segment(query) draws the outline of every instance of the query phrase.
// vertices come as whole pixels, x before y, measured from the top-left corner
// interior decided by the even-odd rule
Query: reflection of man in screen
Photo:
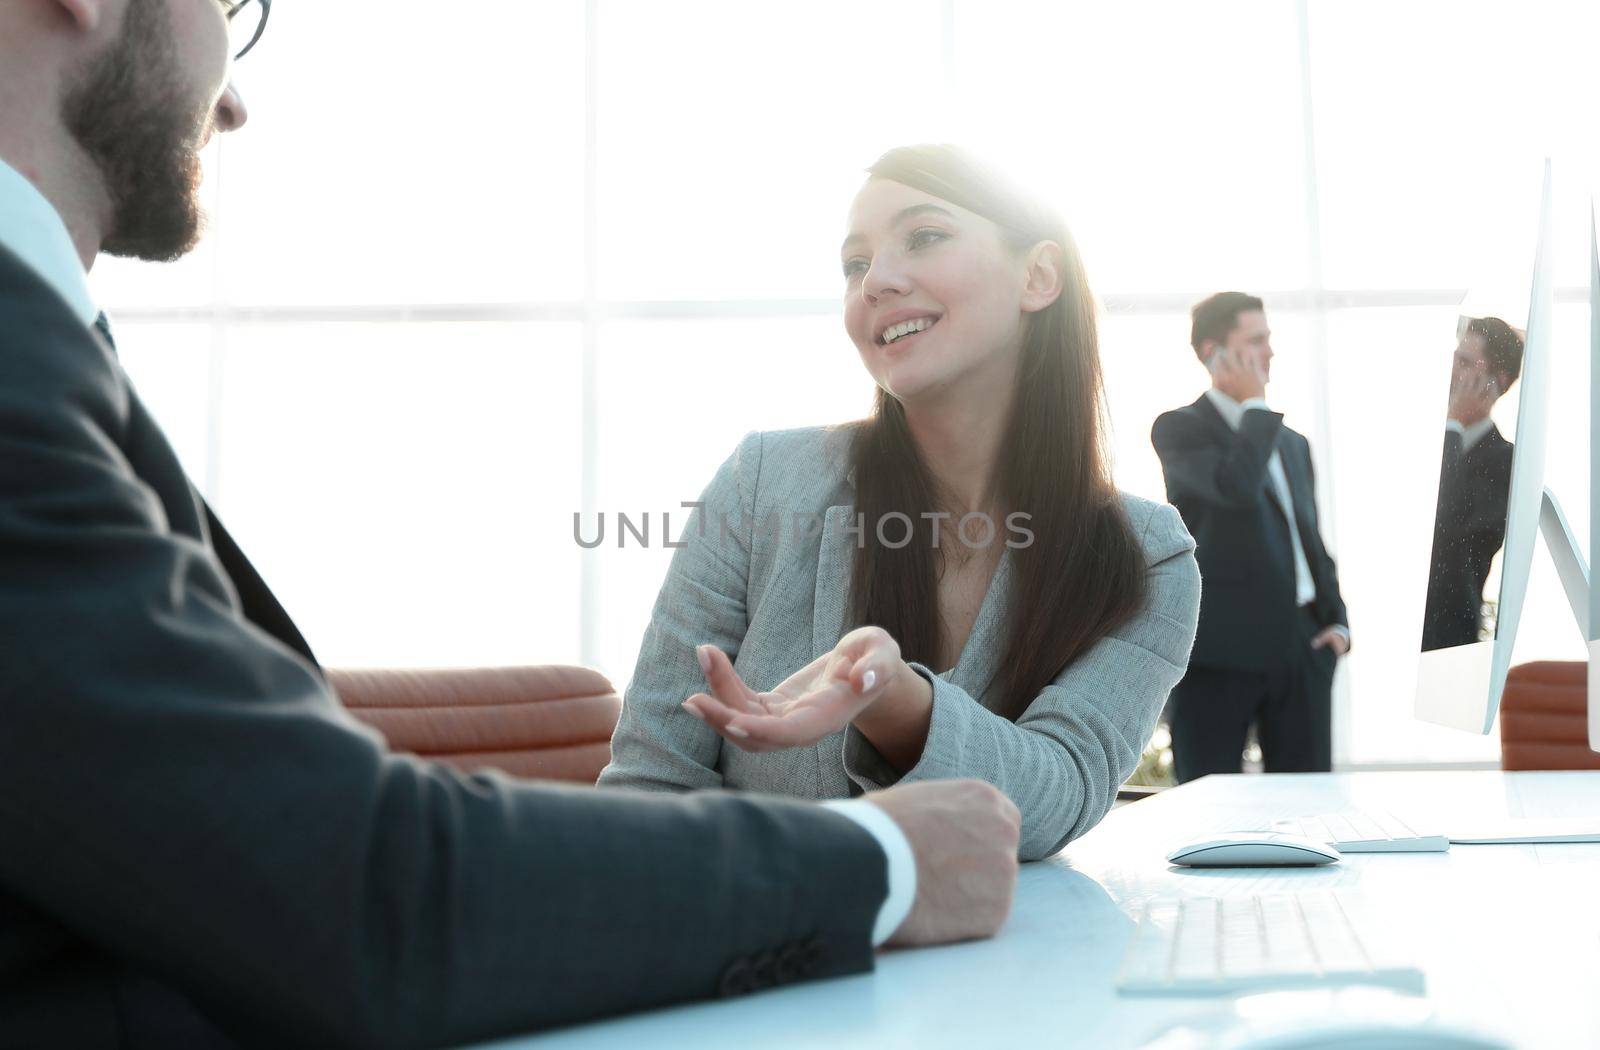
[[[1483,591],[1493,557],[1504,542],[1513,449],[1489,417],[1494,404],[1519,377],[1524,344],[1521,335],[1499,318],[1471,319],[1455,352],[1433,544],[1422,647],[1426,651],[1477,642]]]

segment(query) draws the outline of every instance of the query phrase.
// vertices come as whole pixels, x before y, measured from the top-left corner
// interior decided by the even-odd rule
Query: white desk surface
[[[1600,773],[1448,772],[1212,776],[1122,808],[1055,857],[1022,867],[1012,916],[997,937],[986,942],[880,954],[875,973],[792,986],[730,1000],[678,1007],[491,1044],[495,1049],[624,1047],[785,1048],[1040,1046],[1116,1050],[1136,1047],[1174,1023],[1200,1021],[1228,1009],[1228,1000],[1120,998],[1112,986],[1139,907],[1150,897],[1336,889],[1354,906],[1362,929],[1394,938],[1427,976],[1427,997],[1442,1020],[1490,1026],[1522,1049],[1600,1047],[1600,844],[1457,846],[1442,854],[1356,854],[1328,868],[1203,870],[1173,868],[1163,858],[1174,843],[1226,824],[1355,808],[1388,810],[1399,815],[1600,816]]]

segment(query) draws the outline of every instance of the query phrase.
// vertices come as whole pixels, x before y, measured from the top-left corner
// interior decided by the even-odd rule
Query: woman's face
[[[845,326],[875,382],[904,404],[966,384],[1008,390],[1022,343],[1028,276],[1027,260],[1005,243],[1000,228],[986,218],[898,182],[873,177],[858,193],[850,209],[848,235],[841,249],[845,282]]]

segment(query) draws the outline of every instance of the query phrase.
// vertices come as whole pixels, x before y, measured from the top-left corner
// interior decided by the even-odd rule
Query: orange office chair
[[[381,732],[393,750],[448,763],[465,771],[492,768],[523,777],[593,784],[610,758],[610,741],[622,704],[610,682],[599,672],[583,667],[551,666],[446,670],[328,670],[328,681],[351,714]]]
[[[1540,661],[1511,668],[1500,706],[1500,729],[1503,770],[1575,770],[1600,769],[1600,755],[1589,749],[1587,722],[1587,663],[1580,661]]]

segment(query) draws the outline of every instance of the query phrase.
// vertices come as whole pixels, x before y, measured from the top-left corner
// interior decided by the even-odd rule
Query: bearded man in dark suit
[[[671,797],[548,786],[396,756],[340,709],[301,634],[194,489],[120,366],[84,274],[101,251],[152,259],[177,258],[198,240],[198,152],[211,134],[242,128],[247,111],[230,84],[231,65],[265,27],[266,0],[6,0],[0,4],[0,1029],[0,1045],[65,1047],[444,1046],[646,1007],[869,969],[878,943],[918,944],[991,935],[1005,917],[1016,876],[1017,809],[992,786],[970,781],[915,784],[826,807],[725,793]]]

